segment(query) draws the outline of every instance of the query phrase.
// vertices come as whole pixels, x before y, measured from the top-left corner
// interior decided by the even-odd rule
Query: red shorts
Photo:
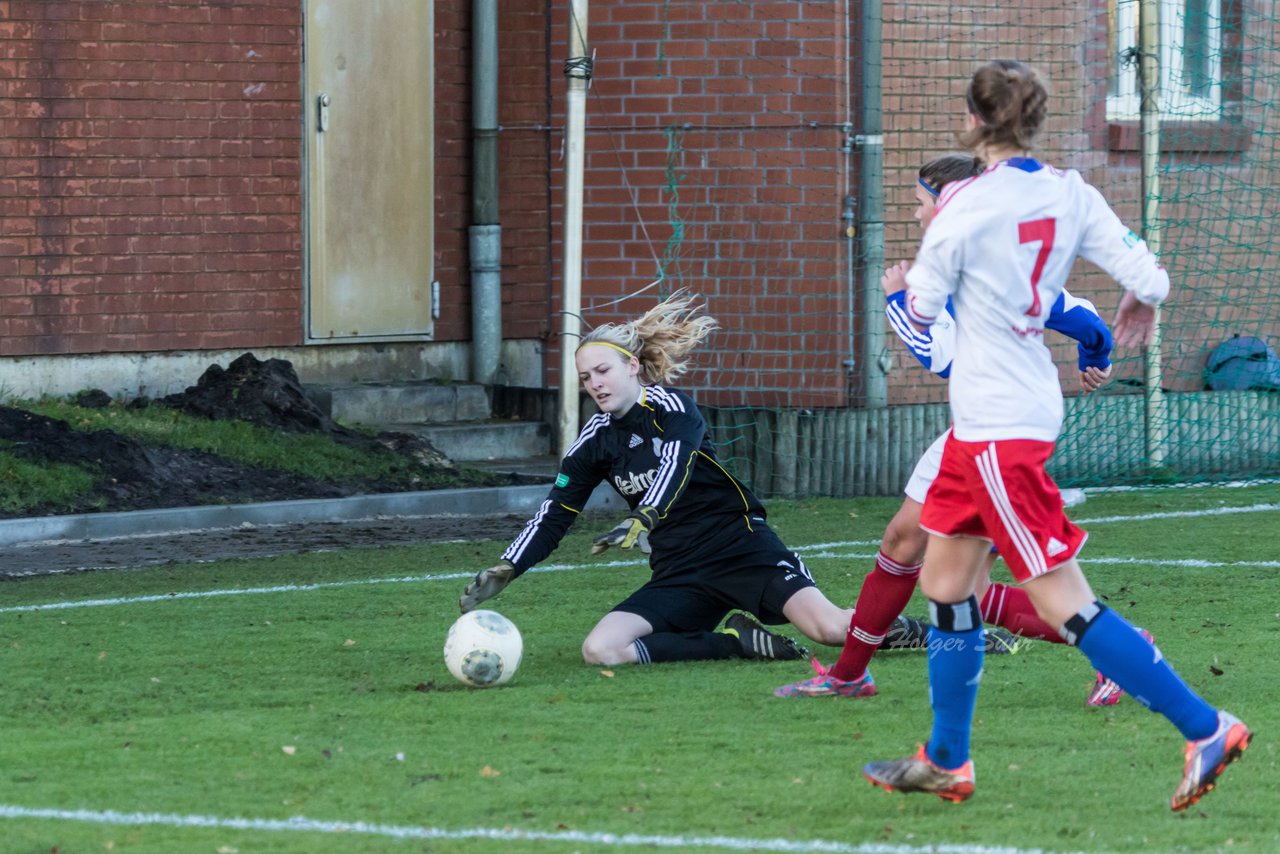
[[[947,439],[938,476],[928,490],[921,517],[921,527],[932,534],[949,537],[968,536],[992,540],[1014,576],[1020,582],[1034,578],[1077,556],[1088,534],[1066,519],[1059,489],[1045,471],[1045,464],[1054,450],[1054,443],[1033,440],[959,441],[952,435]]]

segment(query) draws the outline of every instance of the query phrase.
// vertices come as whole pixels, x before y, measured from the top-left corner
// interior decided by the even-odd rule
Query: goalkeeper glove
[[[611,546],[617,546],[623,549],[631,549],[643,535],[647,535],[658,521],[658,512],[655,507],[639,506],[610,531],[594,539],[591,551],[592,555],[602,553]]]
[[[514,577],[514,567],[505,561],[497,565],[480,571],[464,590],[459,602],[461,612],[465,614],[473,610],[483,602],[494,597],[504,589]]]

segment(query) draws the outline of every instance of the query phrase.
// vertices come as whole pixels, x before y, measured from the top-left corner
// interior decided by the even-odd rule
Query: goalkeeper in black
[[[687,371],[687,354],[716,328],[715,320],[699,313],[691,297],[677,293],[630,323],[599,326],[584,337],[575,357],[580,380],[599,408],[566,453],[551,493],[502,556],[502,563],[478,573],[459,600],[464,613],[492,597],[555,549],[596,487],[604,479],[625,499],[632,510],[615,528],[593,540],[593,555],[612,547],[650,550],[651,580],[605,615],[583,641],[585,662],[600,665],[734,658],[792,660],[807,653],[790,639],[762,627],[790,622],[814,642],[842,646],[852,613],[836,606],[820,592],[798,554],[788,549],[768,525],[761,501],[718,463],[702,416],[689,395],[663,385]]]

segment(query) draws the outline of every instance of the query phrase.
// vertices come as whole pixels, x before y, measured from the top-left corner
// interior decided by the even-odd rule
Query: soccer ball
[[[522,638],[515,624],[497,612],[489,610],[475,610],[461,616],[449,629],[444,648],[444,659],[450,673],[461,682],[472,687],[491,687],[505,684],[513,677],[521,662],[523,646]]]

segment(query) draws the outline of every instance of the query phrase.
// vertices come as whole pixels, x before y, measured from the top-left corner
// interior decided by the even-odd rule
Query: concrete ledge
[[[142,511],[38,517],[0,520],[0,546],[15,546],[64,541],[98,540],[237,528],[247,524],[258,526],[334,522],[397,516],[469,516],[530,513],[547,497],[548,485],[521,486],[394,493],[341,498],[175,508]],[[601,483],[587,504],[589,510],[626,511],[626,504],[612,489]]]
[[[462,463],[523,456],[538,457],[551,455],[552,443],[550,426],[541,422],[488,420],[483,422],[443,424],[439,423],[404,424],[384,423],[383,429],[413,434],[425,438],[439,451],[452,460]]]
[[[472,384],[443,384],[428,382],[402,382],[398,383],[367,383],[326,387],[323,391],[327,397],[329,415],[341,423],[379,426],[395,423],[482,422],[490,417],[489,401],[484,387]]]

